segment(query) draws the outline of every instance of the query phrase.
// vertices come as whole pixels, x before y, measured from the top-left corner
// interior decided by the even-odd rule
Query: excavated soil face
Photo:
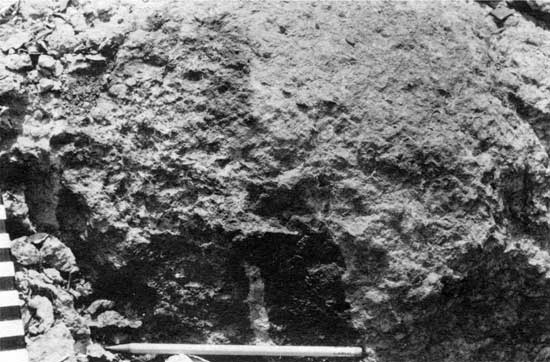
[[[101,304],[112,313],[88,320],[88,333],[69,328],[85,360],[113,360],[115,356],[92,357],[89,344],[142,340],[152,342],[187,342],[363,345],[372,349],[372,361],[546,361],[550,353],[550,258],[548,248],[550,185],[547,148],[548,92],[548,30],[521,6],[512,4],[516,12],[499,28],[488,14],[490,9],[471,2],[230,2],[22,1],[18,13],[5,16],[0,27],[0,136],[0,186],[11,202],[8,226],[13,238],[43,232],[55,235],[72,249],[81,271],[63,277],[73,291],[70,309],[89,317]],[[39,288],[29,293],[44,295]]]

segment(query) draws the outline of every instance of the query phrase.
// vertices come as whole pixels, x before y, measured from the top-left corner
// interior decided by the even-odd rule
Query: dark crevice
[[[83,197],[66,188],[62,188],[58,194],[58,199],[56,211],[56,217],[59,223],[59,227],[60,231],[64,236],[68,236],[68,240],[78,240],[85,231],[87,221],[89,218],[90,211]]]
[[[345,269],[343,257],[338,247],[326,232],[295,235],[269,233],[237,239],[231,251],[234,278],[242,279],[245,274],[242,266],[244,262],[258,267],[265,284],[265,301],[270,323],[275,327],[270,329],[270,335],[277,343],[311,344],[344,344],[357,340],[356,332],[349,323],[349,305],[346,300],[344,284],[342,278]]]
[[[514,107],[517,115],[531,126],[539,139],[544,146],[547,152],[550,152],[550,114],[541,111],[535,107],[526,103],[519,97],[513,93],[509,93],[507,97],[508,102]]]
[[[5,153],[0,161],[2,172],[0,172],[0,184],[3,190],[22,190],[25,196],[25,201],[28,207],[30,220],[36,226],[36,230],[42,232],[55,233],[59,226],[55,215],[55,211],[57,204],[57,194],[59,187],[59,170],[52,163],[47,153],[43,153],[36,155],[24,154],[17,150],[10,153]]]
[[[3,94],[0,98],[0,142],[4,143],[7,139],[15,138],[22,130],[22,126],[27,109],[28,104],[28,100],[27,96],[12,94]]]
[[[550,30],[550,14],[536,9],[532,8],[527,1],[521,0],[523,1],[509,1],[508,6],[522,14],[524,18],[530,21],[536,25],[546,30]]]

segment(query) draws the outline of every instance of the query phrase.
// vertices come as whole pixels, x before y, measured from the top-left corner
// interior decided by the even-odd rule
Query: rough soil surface
[[[502,22],[489,14],[496,2],[481,4],[465,1],[276,2],[100,1],[0,0],[0,185],[8,205],[8,227],[19,269],[17,280],[25,302],[28,342],[33,362],[150,360],[154,357],[115,356],[100,346],[127,341],[363,345],[370,349],[369,361],[526,361],[550,361],[550,176],[548,153],[550,145],[550,6],[543,1],[501,3],[513,13]]]

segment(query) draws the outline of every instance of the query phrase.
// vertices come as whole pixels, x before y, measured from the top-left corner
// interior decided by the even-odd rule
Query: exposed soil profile
[[[369,352],[364,362],[501,362],[550,362],[550,166],[550,4],[543,0],[515,1],[292,1],[286,2],[139,0],[0,0],[0,189],[4,197],[18,289],[22,298],[27,347],[32,362],[178,361],[177,357],[110,353],[107,345],[134,342],[362,346]],[[218,356],[211,361],[228,362],[236,359]]]

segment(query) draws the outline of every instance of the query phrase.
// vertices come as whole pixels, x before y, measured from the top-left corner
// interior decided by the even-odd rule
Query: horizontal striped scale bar
[[[24,349],[17,349],[19,350],[0,351],[0,361],[4,362],[28,362],[29,360],[28,354],[26,350]]]
[[[10,261],[8,262],[0,262],[0,277],[6,277],[11,276],[11,277],[15,276],[15,271],[13,263]]]
[[[1,192],[0,195],[0,362],[29,362],[29,357],[26,349],[24,325],[21,319],[21,303],[18,292],[15,289],[15,270],[10,251],[11,241],[6,229],[6,211],[3,202]]]
[[[24,333],[23,324],[21,320],[18,319],[16,320],[0,321],[0,338],[20,336],[24,336]]]
[[[0,351],[15,350],[16,350],[27,347],[26,346],[25,340],[24,336],[14,336],[12,337],[0,338]]]
[[[21,318],[20,307],[19,305],[15,306],[10,306],[0,307],[0,321],[10,320],[19,319]]]

